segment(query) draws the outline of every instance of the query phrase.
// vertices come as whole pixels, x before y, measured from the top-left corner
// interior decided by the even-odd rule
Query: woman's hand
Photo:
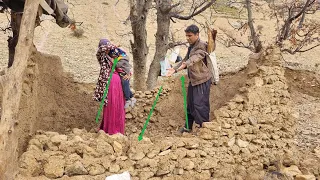
[[[131,77],[131,75],[127,74],[124,76],[123,77],[124,80],[128,80],[129,81]]]
[[[106,56],[108,59],[109,60],[113,63],[114,59],[112,58],[107,54],[106,55]]]

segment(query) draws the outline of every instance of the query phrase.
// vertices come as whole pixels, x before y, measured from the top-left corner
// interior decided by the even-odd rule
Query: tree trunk
[[[156,43],[156,49],[155,53],[154,58],[150,66],[148,76],[147,83],[147,87],[148,89],[152,89],[156,86],[158,77],[160,72],[160,60],[165,56],[168,49],[170,21],[169,8],[171,5],[170,0],[162,0],[161,4],[157,4],[157,22]]]
[[[25,4],[24,13],[22,19],[19,38],[18,43],[16,47],[15,60],[12,67],[8,70],[7,74],[3,76],[1,80],[3,87],[3,92],[2,111],[0,123],[0,179],[14,179],[14,174],[18,166],[17,162],[18,158],[17,147],[18,143],[18,138],[15,132],[15,122],[17,121],[20,102],[22,91],[22,87],[24,72],[27,66],[27,61],[31,53],[31,48],[33,45],[33,38],[35,25],[35,21],[40,0],[26,0]]]
[[[260,41],[258,36],[257,35],[254,27],[252,15],[252,11],[251,0],[246,0],[246,4],[248,13],[248,24],[250,29],[251,35],[252,41],[253,39],[254,48],[254,52],[257,53],[261,51],[262,47],[261,41]]]
[[[13,36],[8,38],[8,42],[9,56],[8,67],[9,69],[12,65],[14,61],[15,49],[18,42],[20,26],[22,17],[22,13],[21,12],[17,12],[11,11],[11,26],[13,34]]]
[[[145,90],[146,86],[146,62],[148,53],[147,38],[146,24],[148,12],[151,5],[152,0],[130,0],[130,17],[133,34],[133,36],[134,42],[131,42],[132,53],[133,55],[134,82],[134,86],[135,90]]]

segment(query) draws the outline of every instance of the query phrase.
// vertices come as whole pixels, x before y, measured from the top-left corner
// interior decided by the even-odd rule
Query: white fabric
[[[171,68],[170,64],[166,56],[165,59],[161,61],[160,60],[161,70],[161,76],[166,76],[167,70],[167,69]]]
[[[178,48],[180,47],[175,46],[177,47],[172,48],[174,49],[169,49],[167,53],[167,56],[166,57],[168,58],[169,62],[171,65],[174,64],[179,54],[180,49]]]
[[[125,172],[121,174],[116,174],[106,177],[106,179],[104,180],[131,180],[130,175],[128,171]]]
[[[217,61],[215,52],[211,52],[210,54],[207,54],[207,60],[210,60],[211,61],[211,65],[213,66],[209,67],[212,73],[213,77],[212,79],[214,83],[218,83],[219,81],[219,70],[217,65]]]

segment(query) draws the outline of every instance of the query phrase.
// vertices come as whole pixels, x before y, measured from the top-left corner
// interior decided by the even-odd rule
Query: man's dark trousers
[[[190,82],[188,88],[187,101],[187,105],[188,121],[189,129],[192,129],[193,122],[194,122],[202,127],[202,123],[204,122],[208,122],[209,121],[210,107],[210,99],[209,101],[210,93],[211,79],[201,84],[194,86],[192,86]]]

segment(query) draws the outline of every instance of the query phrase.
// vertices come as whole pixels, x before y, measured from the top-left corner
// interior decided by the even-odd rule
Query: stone
[[[200,146],[198,141],[197,141],[193,139],[186,139],[184,140],[185,146],[185,148],[188,149],[196,149]]]
[[[203,162],[200,163],[200,169],[203,170],[208,170],[216,168],[218,165],[218,160],[214,158],[210,157],[209,158],[205,158],[203,161]]]
[[[59,135],[59,134],[60,133],[56,132],[46,131],[48,132],[44,132],[44,134],[50,137],[50,138],[54,136]]]
[[[232,147],[235,143],[235,137],[233,137],[228,141],[227,145],[230,147]]]
[[[120,170],[120,166],[117,164],[111,164],[109,168],[109,172],[114,173],[118,173]]]
[[[231,149],[232,153],[236,155],[238,155],[240,152],[240,148],[237,146],[232,146]]]
[[[319,159],[320,157],[320,146],[317,147],[313,150],[315,154]]]
[[[154,176],[154,173],[150,171],[146,171],[148,172],[140,172],[139,175],[140,180],[145,180],[149,179]]]
[[[87,156],[90,156],[95,157],[95,158],[100,156],[101,154],[96,151],[96,150],[91,147],[87,145],[84,145],[83,148],[83,154]],[[99,146],[99,145],[100,144],[96,145]],[[111,148],[112,150],[112,147]]]
[[[285,168],[282,170],[282,173],[290,177],[293,177],[299,174],[303,174],[302,173],[297,166],[293,165],[292,166]]]
[[[198,153],[200,156],[201,157],[206,157],[208,155],[205,151],[199,150]]]
[[[147,155],[148,158],[153,158],[159,154],[160,153],[160,149],[154,149],[150,151]]]
[[[212,122],[204,122],[202,125],[203,128],[206,128],[211,130],[220,132],[221,130],[221,126],[219,124]]]
[[[160,150],[163,151],[167,150],[173,146],[174,142],[170,140],[163,140],[165,141],[161,141],[160,144]]]
[[[187,154],[187,152],[188,150],[184,148],[177,148],[179,149],[175,150],[174,154],[177,155],[177,158],[180,159],[184,158]]]
[[[174,170],[174,174],[179,175],[183,175],[184,171],[185,170],[181,168],[177,168]]]
[[[224,123],[223,128],[226,129],[230,129],[231,127],[231,125],[227,123]]]
[[[69,176],[82,175],[87,175],[88,173],[88,172],[80,161],[79,161],[75,162],[76,163],[70,165],[65,168],[65,174]]]
[[[73,134],[77,135],[81,135],[87,131],[85,129],[81,130],[83,129],[73,128],[72,130]]]
[[[316,177],[313,175],[300,175],[302,174],[298,175],[295,177],[295,180],[316,180]]]
[[[56,144],[54,145],[58,145],[63,141],[67,141],[67,139],[68,139],[66,135],[56,135],[52,137],[50,138],[52,139],[50,139],[52,143]]]
[[[119,142],[115,141],[113,143],[113,148],[114,152],[118,155],[121,155],[123,150],[123,148],[121,144]]]
[[[240,148],[244,148],[248,146],[249,144],[249,142],[241,140],[242,139],[238,139],[237,138],[236,143]]]
[[[262,78],[258,77],[254,77],[253,80],[254,85],[258,87],[259,87],[263,86],[264,82]]]
[[[161,170],[157,170],[156,175],[159,176],[163,176],[168,174],[171,172],[168,170],[163,170],[159,169]]]
[[[132,119],[133,117],[134,116],[130,113],[126,113],[125,118],[126,119]]]
[[[171,149],[164,151],[159,154],[159,156],[164,156],[170,153],[171,151]]]
[[[74,162],[81,161],[81,158],[78,154],[74,153],[72,154],[70,154],[66,159],[66,163],[64,164],[69,165],[76,163]]]
[[[215,139],[214,132],[213,133],[210,129],[202,128],[201,128],[199,133],[199,137],[205,140],[211,140]]]
[[[240,103],[244,102],[244,97],[238,94],[231,100],[234,102]]]
[[[29,152],[23,153],[20,159],[19,165],[20,169],[20,173],[23,175],[30,176],[28,175],[34,176],[38,176],[42,173],[42,169],[40,163],[38,163],[38,162],[34,156],[33,153]]]
[[[237,126],[241,126],[243,123],[243,121],[241,119],[237,118],[236,120],[236,124]],[[231,117],[232,117],[232,116],[231,115]]]
[[[275,140],[277,140],[281,137],[279,135],[273,134],[272,136],[271,134],[271,138]]]
[[[132,160],[137,160],[135,161],[143,159],[145,156],[145,154],[144,153],[140,151],[140,152],[135,153],[131,153],[129,154],[129,158]]]
[[[116,158],[116,161],[124,161],[128,159],[128,157],[126,156],[120,156]]]
[[[238,106],[237,103],[233,102],[229,102],[228,104],[228,108],[231,110],[235,110]]]
[[[95,156],[98,156],[95,154],[99,154],[99,156],[103,156],[111,154],[115,153],[114,152],[114,148],[107,142],[101,138],[98,138],[97,141],[97,146],[96,151],[93,149],[89,147],[90,148],[86,149],[86,153],[91,154]]]
[[[214,113],[215,117],[229,118],[230,116],[227,109],[222,109],[222,108],[218,110],[215,110]]]
[[[36,146],[40,149],[44,149],[43,148],[42,142],[41,144],[40,141],[37,139],[31,139],[29,142],[29,147],[31,145],[35,145]]]
[[[189,150],[188,152],[187,150],[186,156],[192,158],[196,157],[196,155],[195,151],[191,150]]]
[[[65,161],[63,156],[51,156],[50,158],[49,156],[48,162],[49,163],[45,164],[44,169],[45,176],[51,178],[58,178],[63,176],[64,171],[64,167]]]
[[[209,170],[205,170],[200,173],[195,174],[194,178],[198,180],[210,180],[211,178],[211,174]]]
[[[94,164],[88,167],[89,175],[93,175],[92,176],[103,174],[106,170],[102,165],[98,164]]]
[[[139,169],[146,167],[157,167],[158,161],[154,159],[144,158],[143,159],[138,161],[136,165],[139,166]]]
[[[255,126],[257,125],[257,120],[255,119],[257,118],[251,117],[248,118],[250,125]]]
[[[195,166],[194,162],[187,158],[185,158],[179,161],[179,167],[180,167],[186,170],[192,170]]]

